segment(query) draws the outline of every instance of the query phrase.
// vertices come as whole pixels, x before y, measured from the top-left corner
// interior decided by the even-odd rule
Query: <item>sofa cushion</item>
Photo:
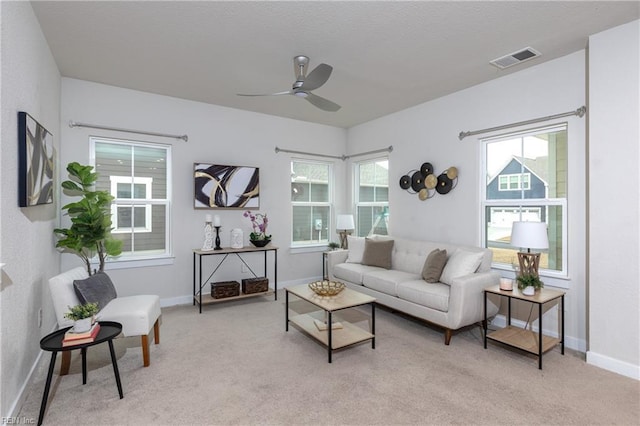
[[[446,264],[447,260],[447,251],[445,250],[435,249],[428,255],[425,261],[422,272],[422,276],[425,281],[429,283],[435,283],[439,282],[442,272]]]
[[[114,286],[111,280],[107,274],[103,272],[99,272],[85,279],[73,281],[73,285],[78,298],[82,304],[91,303],[97,303],[100,310],[107,306],[109,302],[117,297],[117,294]]]
[[[336,279],[341,280],[347,281],[352,283],[362,285],[363,279],[364,274],[381,269],[376,267],[363,265],[358,263],[343,263],[341,264],[337,264],[333,269],[333,275]]]
[[[394,240],[377,240],[366,238],[365,241],[365,246],[362,261],[361,263],[365,265],[381,267],[381,268],[390,269],[392,264],[391,260],[392,256],[391,255],[394,243]]]
[[[455,278],[473,273],[477,270],[481,263],[484,254],[481,252],[471,252],[457,248],[448,259],[440,278],[440,282],[450,285],[453,279]]]
[[[357,237],[349,235],[347,239],[349,253],[346,262],[349,263],[362,263],[363,256],[365,247],[365,238],[361,237]]]
[[[403,282],[421,279],[421,277],[404,271],[391,270],[376,268],[376,270],[364,274],[362,284],[371,289],[393,296],[397,296],[397,285]]]
[[[442,283],[428,284],[421,280],[413,280],[400,283],[397,287],[398,297],[401,299],[443,312],[448,312],[449,295],[450,287]]]

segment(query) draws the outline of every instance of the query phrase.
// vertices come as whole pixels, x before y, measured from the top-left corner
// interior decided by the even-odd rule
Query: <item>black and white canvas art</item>
[[[53,135],[38,123],[35,119],[25,112],[18,112],[19,167],[19,207],[26,207],[44,204],[53,203],[54,163],[54,156]]]
[[[243,166],[220,165],[205,163],[194,163],[195,194],[194,199],[194,207],[214,209],[225,208],[259,208],[259,168]]]

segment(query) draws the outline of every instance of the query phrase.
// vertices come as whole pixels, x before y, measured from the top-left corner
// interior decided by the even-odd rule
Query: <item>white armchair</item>
[[[106,304],[100,311],[98,315],[100,320],[117,322],[122,324],[122,333],[125,337],[132,336],[141,336],[141,341],[143,357],[143,365],[146,367],[150,365],[149,348],[149,335],[153,327],[155,344],[159,344],[159,318],[161,313],[159,296],[155,295],[133,295],[135,296],[117,297]],[[89,277],[85,268],[78,267],[49,279],[49,284],[58,325],[61,328],[73,325],[73,321],[63,317],[70,307],[81,303],[75,291],[73,284],[75,280],[83,280]],[[60,375],[68,374],[71,351],[63,351]]]

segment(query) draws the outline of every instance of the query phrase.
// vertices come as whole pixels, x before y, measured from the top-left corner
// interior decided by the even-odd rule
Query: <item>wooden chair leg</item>
[[[159,325],[159,319],[157,319],[154,325],[154,340],[155,344],[159,344],[160,340]]]
[[[63,376],[68,374],[69,373],[71,358],[71,351],[63,351],[62,353],[60,369],[60,376]]]
[[[446,329],[445,332],[445,345],[449,345],[452,335],[452,330],[450,329]]]
[[[148,337],[147,335],[142,335],[141,338],[142,349],[143,355],[143,363],[144,367],[148,367],[150,364],[149,346]]]

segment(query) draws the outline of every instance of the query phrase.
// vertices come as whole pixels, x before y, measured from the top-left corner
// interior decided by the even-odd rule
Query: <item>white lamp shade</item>
[[[546,223],[542,222],[514,222],[512,227],[511,240],[511,245],[515,247],[534,249],[547,249],[549,246]]]
[[[351,230],[355,229],[354,220],[353,215],[347,214],[345,215],[337,215],[337,219],[336,228],[338,230]]]

